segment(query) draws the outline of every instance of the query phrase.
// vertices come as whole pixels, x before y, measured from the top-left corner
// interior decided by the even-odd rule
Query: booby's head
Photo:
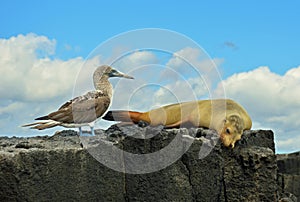
[[[244,124],[243,120],[238,116],[236,115],[230,115],[232,116],[228,116],[224,121],[224,124],[222,129],[220,133],[220,137],[223,144],[227,147],[234,148],[236,141],[240,140],[243,132]]]
[[[103,79],[108,79],[110,77],[120,77],[129,79],[133,79],[134,78],[130,76],[120,72],[107,65],[101,65],[103,66],[99,66],[95,71],[93,75],[93,78],[94,82],[97,82]]]

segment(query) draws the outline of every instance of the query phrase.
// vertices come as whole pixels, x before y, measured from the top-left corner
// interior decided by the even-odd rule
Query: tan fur
[[[141,112],[123,111],[112,111],[111,114],[114,117],[102,117],[105,119],[119,121],[128,121],[130,117],[135,124],[140,121],[144,121],[153,126],[159,125],[163,125],[167,128],[179,127],[188,125],[195,127],[203,127],[213,129],[217,131],[222,141],[225,146],[233,148],[235,144],[235,142],[239,140],[244,130],[251,129],[252,123],[251,118],[243,107],[234,101],[229,99],[218,99],[216,100],[204,100],[187,102],[169,105],[142,113]]]

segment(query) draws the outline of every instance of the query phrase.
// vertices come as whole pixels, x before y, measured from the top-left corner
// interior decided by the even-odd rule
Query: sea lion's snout
[[[223,145],[232,149],[235,147],[235,143],[239,140],[240,140],[243,132],[244,125],[243,121],[239,116],[235,115],[231,115],[224,120],[224,124],[220,134],[220,135]]]
[[[232,127],[232,128],[225,127],[220,135],[221,140],[224,146],[232,149],[235,147],[235,143],[241,139],[241,134],[237,132],[235,128]]]
[[[237,141],[230,139],[232,138],[226,137],[225,138],[221,138],[222,142],[224,146],[232,149],[235,147],[235,142]]]

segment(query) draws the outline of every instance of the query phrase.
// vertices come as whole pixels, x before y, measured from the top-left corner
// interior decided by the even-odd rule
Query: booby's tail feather
[[[144,113],[133,111],[115,110],[113,111],[108,111],[102,119],[110,121],[115,121],[130,122],[137,123],[140,121],[144,121],[148,122],[150,120],[145,120],[144,116]]]
[[[42,130],[49,128],[50,128],[60,125],[60,123],[55,121],[50,121],[46,122],[37,122],[29,124],[23,125],[21,126],[24,127],[29,127],[29,125],[31,129],[35,129]]]
[[[39,117],[34,120],[49,120],[49,119],[48,115],[40,117]]]

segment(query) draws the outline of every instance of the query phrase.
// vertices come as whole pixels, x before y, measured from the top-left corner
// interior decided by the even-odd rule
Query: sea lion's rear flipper
[[[102,119],[110,121],[115,121],[130,122],[137,123],[140,121],[150,122],[148,121],[150,120],[145,120],[144,116],[143,115],[144,113],[132,111],[119,110],[115,110],[113,111],[108,111]]]

